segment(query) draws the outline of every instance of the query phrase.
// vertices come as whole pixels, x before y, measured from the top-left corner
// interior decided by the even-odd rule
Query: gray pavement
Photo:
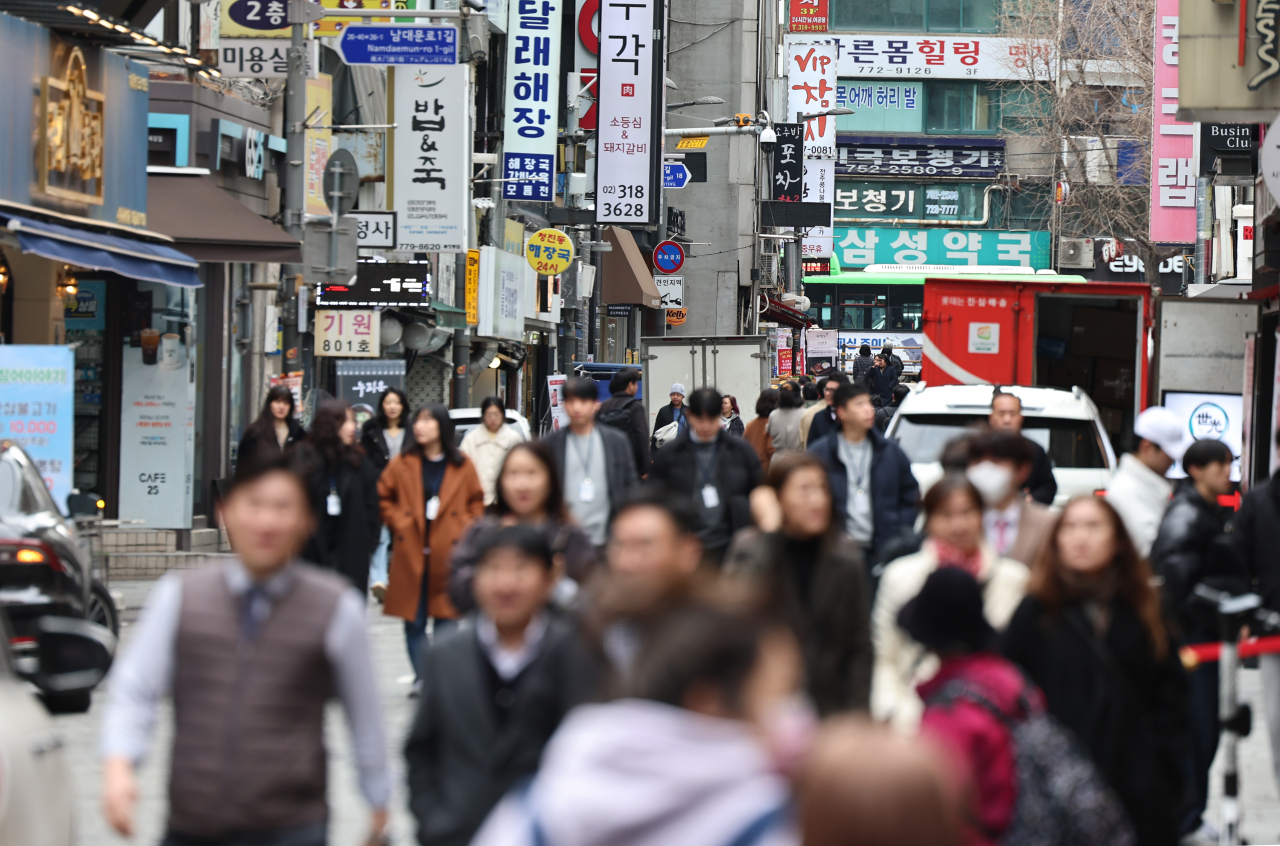
[[[76,803],[77,846],[115,846],[129,843],[153,846],[161,840],[167,808],[166,793],[171,716],[167,707],[157,728],[153,744],[154,753],[139,770],[140,799],[137,818],[137,833],[132,841],[118,837],[107,825],[100,811],[99,796],[101,768],[97,752],[102,704],[109,679],[95,694],[93,706],[87,714],[58,716],[56,720],[66,745]],[[411,674],[400,619],[382,616],[380,605],[370,604],[370,633],[393,767],[392,831],[395,844],[416,844],[415,828],[406,807],[403,759],[398,751],[412,718],[414,701],[407,698]],[[330,754],[329,778],[330,842],[334,846],[360,846],[368,830],[368,811],[358,788],[345,721],[340,706],[330,705],[326,721],[326,740]],[[128,648],[132,623],[154,581],[116,581],[111,586],[123,608],[122,648]]]

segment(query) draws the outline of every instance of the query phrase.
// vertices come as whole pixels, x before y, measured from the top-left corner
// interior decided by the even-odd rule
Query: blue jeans
[[[428,572],[424,571],[421,583],[421,593],[417,613],[414,620],[404,622],[406,645],[416,681],[421,679],[421,663],[423,652],[436,638],[444,635],[457,626],[459,620],[429,617],[427,596],[428,584]]]
[[[381,530],[378,546],[371,557],[369,573],[369,582],[370,586],[377,584],[387,585],[389,577],[389,551],[391,539],[389,529],[384,526]]]
[[[300,828],[268,833],[236,834],[213,838],[191,837],[169,832],[162,841],[161,846],[327,846],[327,828],[325,823],[318,823]]]

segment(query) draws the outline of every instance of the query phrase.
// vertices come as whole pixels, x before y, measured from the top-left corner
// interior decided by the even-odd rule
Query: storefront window
[[[834,30],[869,31],[963,32],[996,32],[998,0],[882,0],[878,2],[863,2],[859,0],[834,0],[831,10]]]
[[[984,82],[931,82],[926,85],[927,110],[926,115],[926,131],[930,133],[981,133],[994,132],[999,124],[999,104],[998,89]]]

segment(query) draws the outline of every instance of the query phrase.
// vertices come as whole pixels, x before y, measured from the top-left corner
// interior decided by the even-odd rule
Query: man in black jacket
[[[1052,505],[1057,491],[1057,483],[1052,471],[1052,465],[1044,449],[1033,440],[1027,439],[1032,455],[1032,472],[1023,487],[1035,501],[1045,505]],[[1024,420],[1020,398],[1015,394],[1003,391],[998,386],[993,390],[992,409],[988,422],[992,429],[1020,434]]]
[[[582,378],[569,378],[564,386],[563,407],[570,420],[569,426],[547,436],[546,442],[554,457],[563,487],[565,503],[579,525],[597,547],[602,547],[606,541],[609,522],[629,491],[639,482],[632,448],[625,435],[610,426],[595,425],[595,413],[599,405],[594,381]]]
[[[625,434],[631,442],[638,474],[643,478],[648,475],[650,464],[650,441],[647,416],[642,400],[636,396],[641,376],[638,370],[628,367],[618,371],[610,381],[611,397],[600,405],[597,414],[597,421],[617,429]]]
[[[1219,637],[1215,611],[1194,598],[1193,592],[1198,583],[1237,594],[1248,588],[1248,578],[1238,569],[1226,546],[1223,517],[1216,499],[1231,492],[1232,451],[1219,440],[1196,440],[1185,452],[1181,463],[1189,478],[1181,483],[1163,517],[1149,556],[1155,573],[1163,579],[1162,594],[1170,620],[1175,621],[1178,646],[1217,641]],[[1206,661],[1189,675],[1188,695],[1189,741],[1187,768],[1187,810],[1181,822],[1180,836],[1200,831],[1209,791],[1209,774],[1218,743],[1218,663]]]
[[[895,379],[900,379],[905,369],[903,361],[894,351],[894,344],[886,342],[883,346],[881,353],[885,358],[887,363],[895,372]]]
[[[688,402],[690,428],[658,451],[653,468],[653,477],[673,490],[693,499],[696,530],[704,548],[705,559],[718,566],[735,532],[752,524],[750,494],[761,482],[761,465],[753,447],[746,440],[728,435],[719,424],[722,396],[713,388],[702,388],[694,391]]]
[[[655,433],[674,422],[678,424],[678,432],[682,433],[688,430],[687,410],[684,406],[685,396],[685,386],[679,383],[674,383],[671,387],[669,397],[670,403],[662,407],[657,411],[653,432]],[[654,444],[655,450],[658,445]]]
[[[913,527],[921,493],[907,457],[900,447],[874,428],[875,412],[865,385],[844,385],[836,392],[835,403],[842,429],[810,443],[808,451],[818,457],[827,468],[834,510],[844,521],[846,532],[863,547],[864,558],[870,566],[881,563],[878,554],[889,542]]]

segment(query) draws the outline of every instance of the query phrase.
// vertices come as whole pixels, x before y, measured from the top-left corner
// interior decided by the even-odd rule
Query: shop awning
[[[805,313],[790,307],[774,297],[762,294],[763,307],[760,313],[760,318],[794,328],[804,329],[812,325],[816,322]]]
[[[199,261],[212,262],[240,262],[301,263],[301,246],[299,241],[247,208],[209,179],[199,174],[150,174],[148,178],[148,221],[159,231],[173,238],[180,249]]]
[[[16,236],[22,253],[33,253],[48,259],[95,270],[108,271],[139,280],[165,283],[184,287],[199,288],[202,284],[196,273],[198,265],[195,259],[174,248],[133,238],[37,220],[12,214],[0,208],[0,217],[8,231]]]
[[[605,238],[612,246],[612,250],[604,253],[603,279],[601,285],[602,301],[607,304],[635,304],[652,308],[660,307],[661,298],[650,272],[636,243],[632,232],[618,227],[609,227],[605,229]]]

